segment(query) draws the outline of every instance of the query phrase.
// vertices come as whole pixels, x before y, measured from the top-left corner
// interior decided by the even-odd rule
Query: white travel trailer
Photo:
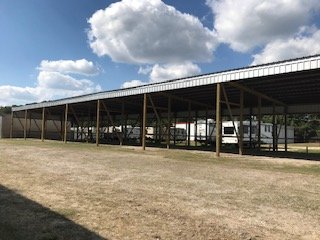
[[[128,126],[126,128],[126,132],[125,134],[127,139],[137,141],[139,139],[140,139],[141,132],[140,127],[136,127]]]
[[[215,125],[215,121],[212,119],[208,119],[207,122],[207,127],[206,125],[206,121],[204,120],[198,120],[197,123],[197,132],[195,135],[195,140],[199,142],[203,142],[214,143],[216,139]],[[207,130],[207,134],[206,132]]]
[[[185,129],[183,128],[174,127],[170,127],[170,140],[172,141],[176,140],[177,141],[185,141],[187,138],[187,133]],[[159,140],[159,133],[158,134],[159,128],[149,127],[147,127],[147,131],[146,134],[148,139],[153,140]],[[161,134],[161,141],[167,140],[166,139],[166,131],[167,133],[166,127],[163,127],[160,136]],[[157,134],[158,136],[156,136]]]
[[[239,136],[240,122],[241,121],[233,121],[235,122],[229,121],[223,121],[222,124],[222,143],[225,144],[238,144],[238,140],[237,133]],[[256,122],[252,122],[251,135],[250,132],[250,122],[248,121],[243,121],[243,141],[244,145],[255,144],[257,138],[256,133],[257,125],[256,127]],[[235,130],[236,127],[236,132]]]
[[[187,132],[184,128],[172,127],[170,129],[170,140],[183,141],[185,141],[187,138]]]
[[[206,125],[206,121],[204,120],[199,120],[196,122],[191,122],[190,125],[190,141],[206,142],[206,140],[210,143],[216,142],[215,141],[215,134],[216,136],[215,129],[215,123],[213,119],[208,119],[207,122],[207,128]],[[176,128],[180,128],[185,130],[186,132],[186,138],[188,134],[188,123],[184,122],[181,122],[176,124]],[[207,129],[207,133],[206,135],[206,131]],[[208,139],[205,138],[207,137]]]
[[[273,124],[269,123],[261,123],[261,142],[267,144],[272,144],[273,142]],[[276,125],[276,130],[275,130],[277,134],[276,136],[277,142],[281,144],[285,143],[285,126],[281,125]],[[294,127],[290,126],[287,126],[287,143],[294,143]]]
[[[179,129],[184,129],[184,130],[186,134],[186,140],[188,137],[188,125],[189,123],[187,122],[180,122],[176,123],[175,127]],[[195,140],[195,126],[194,122],[190,122],[190,136],[190,140],[193,141]]]
[[[222,124],[222,143],[227,144],[238,144],[238,140],[232,121],[224,121]],[[246,146],[250,143],[255,145],[258,141],[258,124],[256,121],[252,121],[251,142],[250,140],[250,121],[243,121],[243,132],[244,136],[243,141]],[[261,143],[268,144],[273,144],[273,124],[269,123],[261,123]],[[285,126],[281,125],[276,125],[276,134],[277,143],[285,143]],[[294,143],[294,127],[290,126],[287,126],[287,143]],[[234,121],[234,124],[237,130],[238,135],[239,131],[240,121]]]

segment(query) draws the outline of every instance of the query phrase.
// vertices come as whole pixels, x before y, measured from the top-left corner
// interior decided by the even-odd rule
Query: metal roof
[[[102,92],[40,103],[29,104],[22,106],[12,108],[13,111],[17,111],[57,106],[66,104],[81,103],[88,102],[100,99],[114,99],[124,97],[133,97],[148,93],[174,92],[175,95],[183,97],[186,96],[190,99],[205,103],[209,102],[213,106],[214,87],[209,87],[216,84],[236,81],[245,86],[261,92],[287,104],[320,104],[320,55],[302,58],[243,68],[214,73],[172,80],[164,82],[139,86],[131,88]],[[227,92],[230,96],[230,100],[237,102],[239,98],[238,90],[226,85]],[[245,101],[246,106],[253,100],[248,96]],[[158,103],[161,105],[161,98]],[[180,111],[186,109],[176,109]]]

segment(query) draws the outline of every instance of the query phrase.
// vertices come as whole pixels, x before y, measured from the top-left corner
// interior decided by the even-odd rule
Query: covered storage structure
[[[246,116],[255,116],[260,126],[262,115],[273,115],[273,127],[277,126],[276,116],[282,115],[286,123],[288,114],[301,113],[320,113],[320,55],[308,57],[220,72],[190,77],[136,87],[103,92],[52,101],[13,107],[12,118],[22,118],[23,136],[29,138],[27,122],[31,119],[37,119],[41,122],[39,135],[43,141],[46,137],[46,123],[50,120],[60,121],[62,128],[57,128],[60,138],[64,141],[72,140],[68,135],[69,126],[81,130],[95,126],[96,136],[100,136],[99,131],[103,131],[103,127],[120,127],[122,133],[128,125],[140,127],[140,143],[144,150],[146,146],[146,131],[142,130],[151,127],[169,129],[177,119],[182,119],[187,122],[192,122],[198,119],[215,119],[216,139],[215,153],[219,157],[221,146],[221,120],[223,116],[233,119],[235,116],[242,123]],[[239,131],[239,153],[243,154],[243,131]],[[162,135],[167,136],[166,144],[168,148],[173,144],[170,140],[170,132],[159,131]],[[118,144],[126,144],[126,135],[117,134]],[[261,132],[258,126],[258,142],[261,143]],[[276,140],[274,135],[273,140],[273,149],[276,150]],[[287,130],[285,130],[285,146],[287,146]],[[190,136],[187,136],[187,146],[190,146]],[[96,137],[95,141],[97,145],[102,141]],[[11,131],[11,136],[15,138],[15,133]]]

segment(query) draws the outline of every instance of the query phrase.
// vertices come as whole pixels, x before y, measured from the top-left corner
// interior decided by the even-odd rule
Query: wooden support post
[[[27,118],[28,110],[25,110],[24,123],[24,140],[26,140],[27,136]]]
[[[111,115],[109,109],[108,110],[107,106],[104,101],[101,101],[103,107],[107,114],[108,119],[110,122],[112,126],[112,133],[114,133],[115,132],[118,139],[121,144],[122,141],[122,137],[118,132],[117,130],[116,132],[116,128],[115,121]],[[108,127],[108,132],[109,130],[109,125]],[[100,104],[99,105],[100,107]]]
[[[67,133],[68,117],[69,105],[67,104],[65,105],[65,109],[64,124],[64,136],[63,134],[64,138],[64,143],[68,142],[67,141]]]
[[[221,83],[218,83],[216,86],[216,157],[218,157],[220,156],[221,144],[221,102],[220,104],[221,98]]]
[[[276,126],[275,117],[276,119],[275,112],[275,104],[273,104],[272,122],[272,130],[273,146],[273,152],[277,151],[276,150],[276,137],[277,135]]]
[[[174,146],[176,146],[176,132],[177,128],[176,130],[177,117],[177,113],[175,111],[174,116],[174,135],[173,136]]]
[[[261,99],[262,101],[261,97],[258,97],[258,130],[257,128],[258,132],[258,148],[260,152],[261,149]]]
[[[127,140],[127,132],[128,118],[128,114],[125,114],[125,123],[123,137],[124,137],[124,141],[126,144]]]
[[[170,142],[171,134],[170,130],[171,124],[171,98],[169,95],[168,100],[168,114],[167,118],[168,116],[167,122],[168,120],[167,125],[167,142],[166,140],[167,149],[171,148],[170,147]]]
[[[10,125],[10,139],[14,138],[13,137],[13,130],[14,122],[13,121],[14,117],[14,113],[12,110],[11,114],[11,118],[10,122],[11,120]]]
[[[43,106],[42,111],[42,117],[41,132],[41,140],[43,143],[45,136],[45,132],[44,134],[45,130],[45,109]]]
[[[285,137],[284,135],[285,141],[285,152],[289,151],[288,150],[288,133],[287,129],[288,131],[287,126],[288,128],[287,124],[288,126],[287,115],[287,109],[285,106],[284,113],[284,120],[285,130],[284,128],[285,132]]]
[[[124,117],[125,113],[125,106],[124,101],[122,101],[121,106],[121,133],[120,142],[120,146],[124,145],[123,144],[124,134],[124,125],[125,119],[124,121],[125,115]]]
[[[196,111],[195,113],[195,117],[194,132],[194,136],[195,146],[197,146],[197,139],[198,125],[198,111]]]
[[[64,113],[60,115],[60,131],[61,141],[65,142],[64,141],[64,129],[63,124],[64,126],[64,116],[65,114]]]
[[[239,154],[242,155],[243,155],[243,134],[244,136],[243,131],[244,133],[243,124],[243,109],[244,97],[244,93],[242,89],[240,91],[240,116],[239,121],[240,121],[239,138]]]
[[[28,135],[30,138],[31,134],[31,127],[32,121],[31,120],[32,116],[31,115],[31,111],[29,111],[29,122]]]
[[[187,142],[187,146],[190,147],[190,142],[191,130],[190,132],[191,128],[190,126],[191,122],[191,103],[189,100],[188,105],[188,135]]]
[[[231,108],[227,93],[224,86],[222,84],[221,87],[225,100],[224,102],[227,106],[230,118],[232,122],[234,130],[235,131],[238,142],[238,144],[240,140],[239,135],[238,130],[235,125],[234,120],[234,119]],[[239,104],[239,108],[240,106],[242,104]],[[222,121],[221,124],[222,126]],[[222,130],[222,127],[221,128]]]
[[[208,109],[207,107],[205,114],[205,126],[206,124],[205,129],[205,145],[207,148],[208,144],[208,129],[209,129],[210,132],[210,128],[208,128],[208,113]]]
[[[147,95],[145,92],[143,100],[143,117],[142,132],[141,130],[142,136],[142,149],[145,150],[146,148],[146,133],[145,129],[146,131],[147,111]]]
[[[252,120],[253,110],[251,104],[250,107],[250,112],[249,127],[249,147],[251,148],[253,143],[254,143],[252,140]]]
[[[97,100],[97,101],[96,120],[96,146],[99,146],[100,133],[99,129],[100,131],[99,127],[100,129],[100,99]]]

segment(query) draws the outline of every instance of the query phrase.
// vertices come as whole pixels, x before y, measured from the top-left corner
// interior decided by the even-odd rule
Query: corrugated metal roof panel
[[[201,86],[225,82],[234,81],[252,78],[288,73],[320,68],[320,55],[309,57],[261,65],[238,69],[203,75],[174,80],[125,89],[114,90],[69,98],[45,102],[26,105],[17,107],[13,107],[13,111],[18,111],[22,110],[56,106],[60,105],[91,101],[99,99],[117,98],[134,95],[140,95],[146,93],[158,92],[193,87]]]

